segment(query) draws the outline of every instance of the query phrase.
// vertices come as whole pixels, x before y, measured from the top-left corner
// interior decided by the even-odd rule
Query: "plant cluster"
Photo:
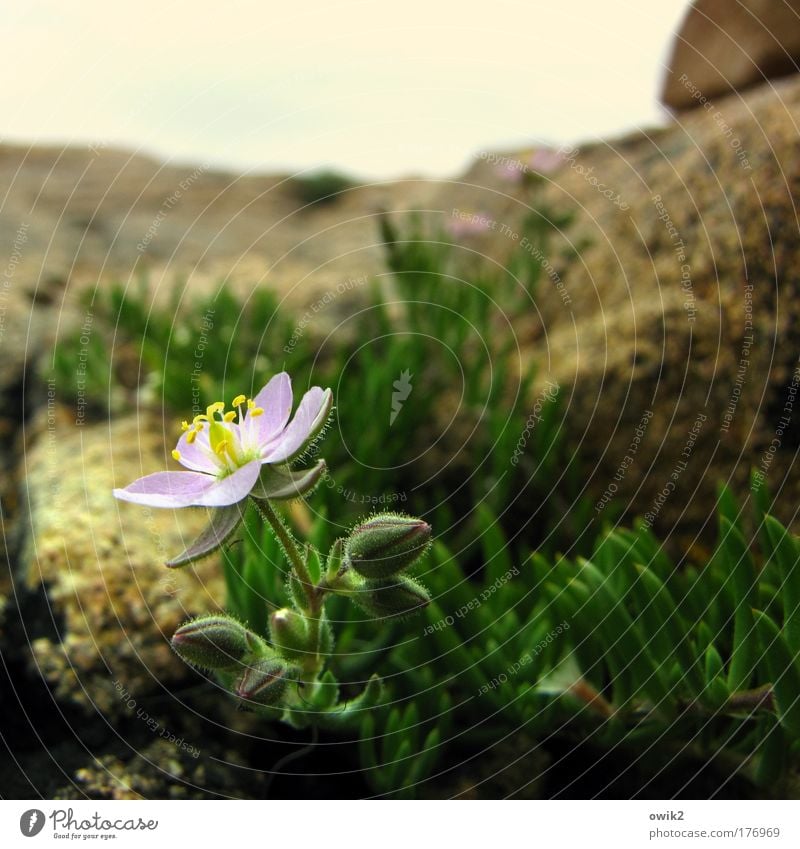
[[[374,675],[358,698],[339,703],[337,681],[325,662],[333,650],[334,636],[326,614],[326,600],[333,594],[351,599],[374,620],[408,616],[429,603],[427,590],[406,572],[426,553],[432,529],[424,521],[391,512],[369,517],[344,538],[337,539],[325,557],[310,543],[300,547],[275,508],[280,502],[305,496],[315,488],[325,468],[324,459],[300,471],[293,466],[322,434],[332,407],[332,392],[314,386],[305,393],[291,421],[292,394],[290,377],[284,372],[272,378],[253,399],[238,395],[227,413],[221,400],[182,425],[182,434],[171,456],[186,470],[152,473],[113,493],[118,499],[157,508],[209,507],[212,513],[209,525],[187,549],[166,564],[171,568],[183,566],[217,551],[240,526],[250,503],[274,535],[287,559],[288,603],[269,614],[267,633],[263,633],[263,615],[271,598],[257,596],[249,584],[232,590],[246,599],[247,624],[229,613],[203,616],[183,625],[172,637],[172,646],[181,657],[198,667],[215,672],[226,687],[245,703],[271,712],[297,726],[326,722],[341,725],[380,699],[380,680]],[[249,619],[262,624],[262,634],[249,626]],[[236,584],[236,575],[230,574],[228,584]]]

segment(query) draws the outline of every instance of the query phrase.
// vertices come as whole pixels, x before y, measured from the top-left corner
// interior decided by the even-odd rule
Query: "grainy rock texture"
[[[60,699],[98,708],[106,717],[127,711],[117,681],[137,701],[164,686],[187,680],[188,667],[173,654],[168,641],[176,628],[189,617],[213,608],[225,594],[218,564],[213,558],[187,569],[169,571],[163,563],[198,532],[206,520],[206,510],[151,510],[115,501],[111,489],[167,464],[161,427],[149,417],[130,417],[106,424],[77,427],[55,407],[37,423],[35,443],[26,456],[23,512],[28,514],[29,532],[20,561],[29,592],[44,584],[49,601],[48,613],[60,638],[40,637],[32,641],[33,661]]]
[[[734,91],[741,91],[760,84],[766,79],[796,73],[800,50],[800,3],[795,0],[775,3],[770,0],[695,0],[687,12],[675,39],[667,65],[667,72],[661,97],[662,103],[674,109],[684,109],[704,105],[700,97],[716,98]]]
[[[631,500],[631,512],[648,515],[664,531],[678,526],[692,532],[700,529],[713,506],[716,483],[732,479],[742,488],[750,467],[763,469],[774,488],[787,487],[777,509],[788,521],[794,518],[799,473],[793,464],[800,441],[800,411],[795,409],[800,347],[797,328],[800,245],[796,200],[800,186],[800,152],[797,121],[800,114],[800,79],[794,77],[716,103],[720,116],[697,109],[666,129],[640,133],[566,152],[566,160],[537,187],[502,182],[488,161],[479,161],[445,208],[480,209],[499,225],[472,238],[472,246],[504,262],[521,247],[513,237],[533,208],[574,213],[574,221],[560,232],[546,258],[554,268],[544,278],[528,321],[518,324],[530,357],[543,367],[538,383],[554,378],[562,387],[568,439],[587,465],[587,490],[600,505],[609,488]],[[650,410],[642,438],[635,432]]]

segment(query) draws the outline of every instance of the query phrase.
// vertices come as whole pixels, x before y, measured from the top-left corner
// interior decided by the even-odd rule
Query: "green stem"
[[[260,500],[256,503],[262,515],[269,523],[281,544],[290,562],[298,576],[310,603],[312,603],[315,595],[313,581],[304,561],[301,553],[287,528],[268,500]]]
[[[322,659],[320,655],[321,627],[320,627],[324,601],[324,591],[315,585],[299,549],[282,519],[267,500],[258,500],[257,505],[262,515],[274,531],[299,579],[308,600],[309,613],[306,617],[309,624],[309,634],[316,653],[308,671],[312,682],[322,669]]]

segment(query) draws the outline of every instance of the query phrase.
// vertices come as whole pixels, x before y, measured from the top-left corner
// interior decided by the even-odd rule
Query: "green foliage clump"
[[[356,183],[353,179],[337,171],[326,169],[301,177],[294,178],[293,182],[300,200],[306,205],[336,202],[341,194],[355,187]]]

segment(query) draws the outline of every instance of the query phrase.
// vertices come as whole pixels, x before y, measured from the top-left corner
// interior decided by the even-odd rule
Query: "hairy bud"
[[[354,602],[368,613],[377,618],[405,617],[423,609],[430,601],[430,596],[427,590],[417,581],[406,576],[396,576],[392,578],[366,580],[360,588],[351,596]]]
[[[310,644],[310,638],[307,620],[303,615],[289,608],[281,608],[270,615],[270,635],[273,646],[283,656],[302,660],[307,658],[314,649]]]
[[[406,569],[424,554],[429,545],[431,537],[431,527],[423,520],[392,513],[385,513],[373,517],[355,528],[345,543],[345,561],[361,576],[369,579],[388,578]]]
[[[290,669],[279,660],[271,658],[264,658],[256,661],[247,667],[238,682],[236,688],[237,695],[244,700],[267,706],[277,705],[282,699],[288,685],[288,680],[290,676]]]
[[[211,670],[235,668],[242,660],[260,640],[235,619],[220,615],[211,615],[193,620],[180,627],[175,633],[171,642],[172,647],[182,659],[197,666]]]

